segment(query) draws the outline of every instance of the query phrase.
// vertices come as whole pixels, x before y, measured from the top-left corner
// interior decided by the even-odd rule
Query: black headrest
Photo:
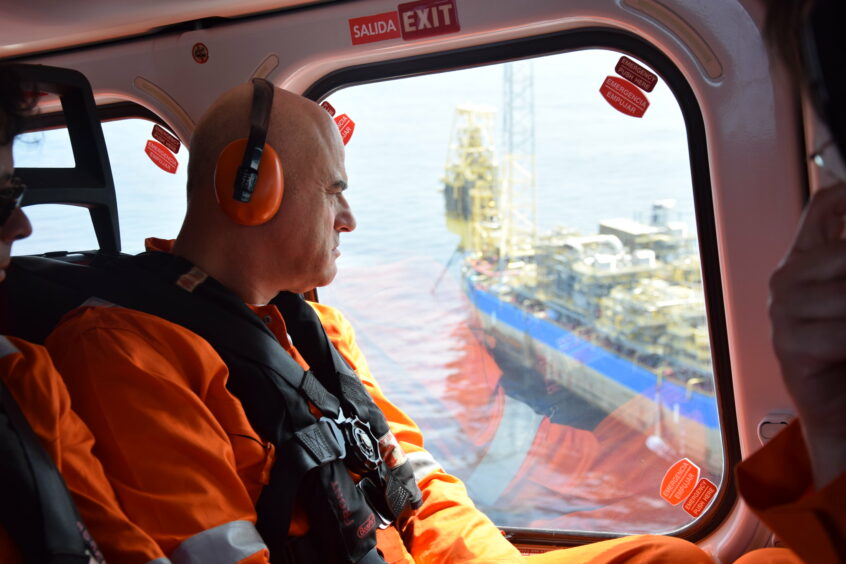
[[[99,286],[104,283],[105,274],[98,268],[42,257],[14,257],[7,271],[7,278],[0,286],[0,334],[13,335],[37,343],[42,343],[65,314],[78,306],[94,294]],[[78,256],[88,262],[91,257]]]
[[[113,179],[101,126],[96,111],[96,106],[90,84],[83,74],[73,70],[42,65],[12,64],[12,68],[20,76],[25,88],[37,94],[44,92],[59,95],[75,161],[75,168],[16,168],[16,173],[29,187],[21,205],[29,205],[51,203],[81,205],[89,209],[100,248],[105,251],[117,253],[120,249],[120,239],[117,208]],[[28,119],[25,128],[32,128],[39,118],[37,114]]]

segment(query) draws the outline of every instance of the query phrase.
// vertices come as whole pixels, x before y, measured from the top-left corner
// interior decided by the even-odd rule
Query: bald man
[[[202,118],[192,138],[186,219],[175,243],[149,239],[150,252],[134,258],[133,273],[123,281],[154,304],[144,312],[95,300],[72,312],[46,342],[82,416],[96,435],[98,453],[126,513],[157,541],[173,562],[294,562],[519,562],[523,558],[486,516],[475,509],[461,481],[446,473],[423,447],[422,433],[412,420],[384,397],[355,341],[352,327],[336,309],[303,300],[296,294],[331,282],[335,276],[340,234],[354,230],[356,222],[344,194],[347,184],[343,144],[333,120],[317,104],[296,95],[259,83],[239,86],[223,95]],[[258,123],[271,99],[267,143],[284,163],[284,199],[268,221],[253,225],[241,218],[234,185],[215,185],[219,158],[230,143],[251,133],[249,123]],[[532,562],[711,562],[695,545],[670,537],[640,535],[532,557]],[[253,198],[265,196],[272,185],[255,187]]]
[[[344,147],[334,122],[322,108],[306,99],[283,90],[276,89],[267,141],[284,157],[285,204],[271,220],[262,225],[246,227],[235,223],[220,209],[212,186],[217,157],[236,134],[246,138],[248,131],[251,89],[248,84],[231,90],[215,103],[198,125],[193,137],[188,177],[188,209],[184,224],[174,244],[173,252],[189,260],[250,304],[267,304],[282,290],[301,293],[330,283],[335,278],[340,233],[352,231],[355,227],[355,219],[343,193],[348,184],[344,163]]]

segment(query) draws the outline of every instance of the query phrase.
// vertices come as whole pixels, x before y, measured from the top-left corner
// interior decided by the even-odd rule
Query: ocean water
[[[492,107],[497,113],[497,144],[502,147],[503,66],[497,65],[352,87],[333,93],[327,100],[357,123],[345,157],[350,186],[347,195],[359,223],[356,231],[342,235],[338,277],[332,285],[319,291],[321,301],[340,307],[350,319],[373,372],[390,398],[423,426],[428,446],[448,470],[465,479],[478,504],[504,526],[632,533],[673,531],[693,520],[678,507],[671,506],[655,495],[669,462],[645,447],[648,437],[623,428],[608,414],[599,426],[589,429],[560,425],[515,402],[505,390],[516,381],[538,388],[537,374],[502,364],[460,288],[459,260],[453,256],[459,239],[445,227],[442,182],[457,105]],[[599,87],[619,60],[619,52],[587,50],[532,60],[534,83],[534,123],[520,122],[521,132],[534,130],[537,227],[541,232],[560,225],[594,234],[600,219],[618,218],[645,219],[654,200],[675,200],[672,218],[695,226],[685,128],[678,104],[662,80],[649,95],[650,105],[642,119],[626,116],[612,108],[599,94]],[[180,168],[174,176],[157,169],[143,152],[153,125],[138,119],[104,124],[118,197],[124,252],[140,252],[145,236],[175,237],[184,214],[187,153],[184,147],[177,156]],[[16,243],[15,254],[97,248],[86,209],[69,206],[42,206],[27,209],[36,231],[32,238]],[[526,416],[515,424],[533,430],[524,449],[505,458],[499,466],[512,469],[491,481],[475,472],[487,457],[499,425],[514,410]],[[14,145],[18,166],[66,166],[74,161],[61,131],[29,135]],[[547,391],[540,385],[537,400],[544,401]],[[719,484],[720,475],[708,475]]]

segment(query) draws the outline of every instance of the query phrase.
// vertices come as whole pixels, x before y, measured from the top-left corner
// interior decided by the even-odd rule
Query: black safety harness
[[[26,564],[85,564],[105,562],[83,523],[64,482],[53,461],[40,444],[35,434],[6,386],[0,381],[0,474],[2,489],[2,502],[0,506],[0,521],[15,543]]]
[[[263,439],[273,443],[279,454],[257,504],[257,528],[268,547],[274,562],[321,562],[358,563],[385,562],[375,549],[375,528],[387,526],[408,509],[419,507],[422,498],[410,464],[389,429],[388,424],[357,376],[330,342],[313,308],[298,295],[282,292],[271,302],[281,310],[288,332],[311,369],[306,371],[289,355],[259,317],[235,295],[218,282],[199,273],[187,260],[165,253],[153,252],[131,257],[112,257],[100,260],[88,270],[106,269],[110,275],[83,280],[89,295],[160,317],[189,329],[209,342],[230,370],[226,387],[239,399],[252,426]],[[300,538],[287,535],[294,507],[299,504],[307,513],[310,531]],[[308,405],[316,407],[322,415],[316,419]],[[349,472],[361,477],[357,483]]]

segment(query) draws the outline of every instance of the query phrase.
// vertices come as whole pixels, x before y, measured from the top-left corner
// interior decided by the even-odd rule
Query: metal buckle
[[[346,446],[346,455],[344,459],[349,469],[358,474],[365,475],[377,469],[381,460],[377,440],[373,434],[368,423],[361,421],[357,416],[347,417],[341,412],[338,418],[335,422],[341,430]]]

